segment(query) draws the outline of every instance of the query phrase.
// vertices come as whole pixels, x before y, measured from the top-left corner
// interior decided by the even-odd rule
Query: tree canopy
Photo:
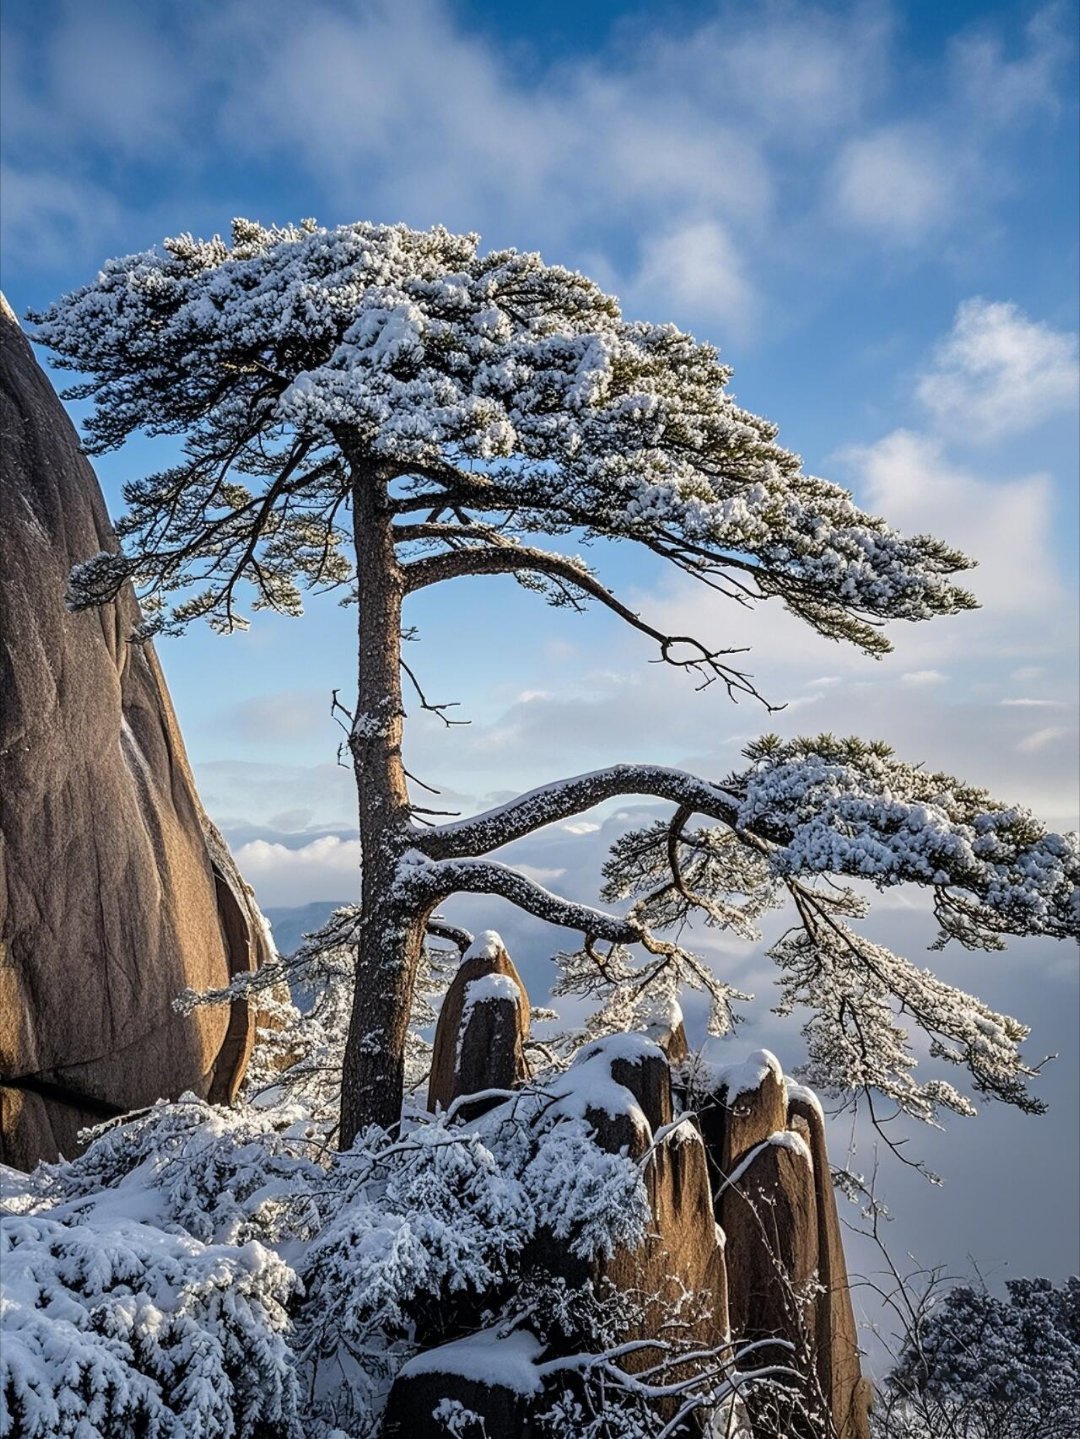
[[[241,578],[253,584],[257,604],[295,613],[301,603],[297,584],[348,583],[340,513],[350,489],[345,457],[362,455],[398,486],[395,512],[431,512],[434,532],[414,522],[398,538],[440,550],[491,544],[492,533],[459,517],[481,511],[512,535],[577,533],[636,541],[739,599],[775,595],[816,630],[879,654],[889,646],[877,625],[888,619],[918,620],[972,606],[972,597],[949,578],[971,562],[929,536],[905,537],[857,507],[846,490],[803,472],[798,457],[778,445],[776,426],[739,407],[725,390],[731,373],[712,348],[668,325],[627,322],[615,301],[584,276],[514,250],[480,253],[478,237],[381,225],[269,227],[237,220],[231,243],[180,236],[153,250],[109,262],[95,281],[37,315],[37,338],[87,378],[68,393],[97,402],[86,428],[92,454],[117,447],[134,431],[185,436],[185,462],[127,487],[119,534],[134,544],[131,560],[96,561],[79,572],[75,603],[97,603],[129,575],[144,582],[144,604],[177,589],[185,596],[170,614],[154,613],[150,632],[204,615],[228,628],[240,622],[233,591]],[[584,589],[581,565],[546,570],[554,583]],[[495,564],[471,553],[459,573]],[[527,571],[528,555],[506,558]]]

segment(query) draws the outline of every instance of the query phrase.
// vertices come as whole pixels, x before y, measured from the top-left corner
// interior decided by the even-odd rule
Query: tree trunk
[[[400,671],[402,580],[395,553],[386,481],[376,466],[350,457],[358,601],[358,699],[349,741],[357,784],[362,861],[362,889],[358,971],[343,1065],[339,1146],[346,1149],[365,1125],[393,1126],[399,1121],[403,1090],[404,1051],[419,952],[427,916],[412,915],[393,891],[398,862],[409,843],[410,807],[401,753],[403,714]]]

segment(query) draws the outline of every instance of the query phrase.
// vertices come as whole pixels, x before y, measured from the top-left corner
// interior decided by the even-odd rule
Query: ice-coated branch
[[[498,543],[463,545],[406,564],[403,568],[405,592],[410,594],[430,585],[465,576],[532,573],[549,578],[559,585],[564,593],[585,595],[601,604],[629,626],[653,639],[660,648],[660,660],[674,667],[693,670],[700,678],[699,690],[719,680],[733,699],[741,694],[762,700],[748,674],[722,662],[721,656],[745,653],[745,649],[711,649],[694,636],[665,634],[642,619],[603,584],[577,559],[505,540]],[[468,526],[459,531],[464,539],[469,537]]]

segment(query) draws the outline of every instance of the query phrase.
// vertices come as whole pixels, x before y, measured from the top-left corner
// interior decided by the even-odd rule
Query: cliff
[[[0,611],[0,1160],[23,1167],[73,1151],[80,1126],[188,1089],[215,1100],[230,1098],[241,1078],[254,1033],[246,1007],[198,1010],[192,1018],[175,1015],[170,1004],[180,990],[224,985],[232,974],[258,966],[270,953],[264,925],[226,847],[200,805],[162,672],[152,647],[128,642],[139,611],[130,589],[102,610],[71,615],[63,602],[71,565],[115,544],[103,497],[70,421],[5,301],[0,314],[0,571],[3,601]]]

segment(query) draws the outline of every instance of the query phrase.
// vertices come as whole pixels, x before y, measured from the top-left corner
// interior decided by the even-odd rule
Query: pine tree
[[[688,950],[658,933],[692,910],[742,931],[779,893],[793,896],[800,927],[777,947],[790,1003],[810,1004],[811,1068],[825,1089],[876,1085],[922,1116],[969,1102],[940,1080],[917,1085],[897,1009],[930,1033],[938,1056],[969,1066],[977,1089],[1028,1106],[1019,1025],[864,939],[849,923],[864,907],[852,890],[819,881],[847,875],[885,886],[912,880],[933,888],[943,939],[1000,947],[1000,934],[1075,932],[1076,845],[981,792],[895,760],[885,748],[826,737],[786,744],[768,737],[748,752],[746,767],[720,784],[659,766],[623,765],[551,785],[477,818],[425,828],[418,823],[403,764],[402,605],[412,593],[466,575],[510,574],[557,605],[596,601],[657,643],[661,659],[735,695],[756,693],[732,651],[651,627],[574,556],[534,543],[535,536],[601,538],[639,545],[736,602],[778,601],[818,633],[878,655],[890,648],[882,624],[960,612],[975,603],[954,578],[970,561],[933,537],[900,535],[778,445],[775,426],[735,405],[715,350],[672,327],[623,321],[616,301],[582,276],[513,250],[481,254],[477,236],[367,224],[270,228],[238,220],[231,241],[171,238],[159,249],[109,262],[95,281],[36,316],[39,341],[85,378],[69,393],[97,402],[86,429],[93,454],[118,447],[135,431],[184,436],[183,462],[126,486],[121,550],[90,557],[72,573],[72,606],[105,604],[132,579],[147,617],[136,639],[178,631],[198,617],[225,632],[244,625],[243,604],[299,615],[303,586],[347,586],[357,603],[358,700],[350,722],[363,858],[355,934],[360,959],[344,1065],[340,1141],[347,1146],[362,1126],[397,1122],[411,1000],[426,930],[439,904],[456,891],[494,894],[585,937],[565,983],[602,994],[610,1022],[686,982],[711,992],[717,1025],[726,1023],[734,993]],[[674,818],[624,842],[610,863],[610,895],[636,897],[623,916],[560,899],[489,856],[513,840],[620,794],[652,795],[675,804]]]

